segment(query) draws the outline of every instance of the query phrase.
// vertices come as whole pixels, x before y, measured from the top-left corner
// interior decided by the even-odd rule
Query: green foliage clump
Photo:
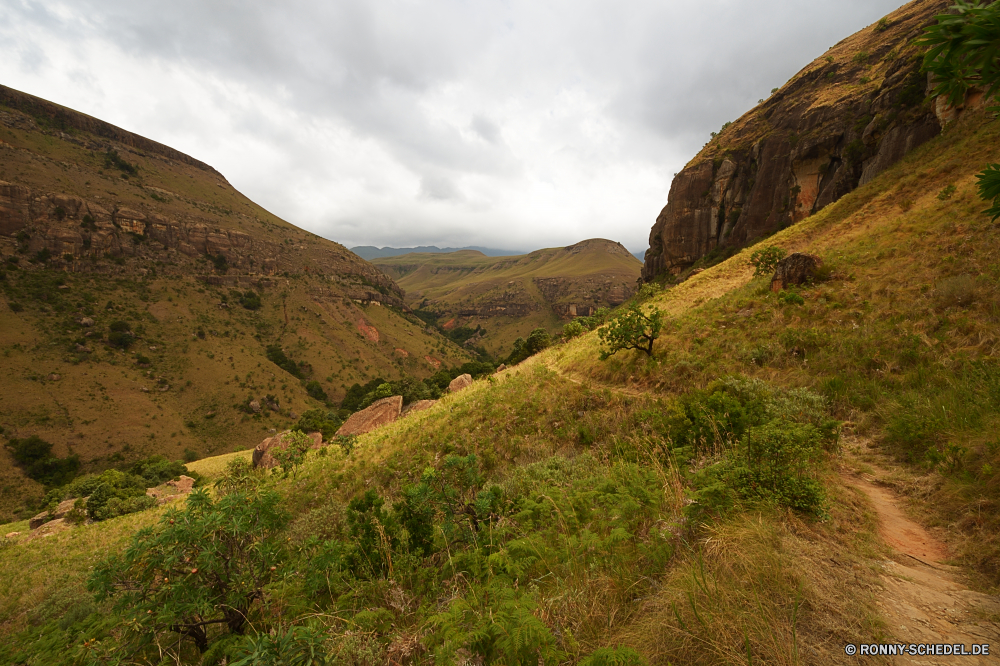
[[[257,310],[261,308],[262,302],[259,294],[251,290],[239,294],[238,301],[242,307],[248,310]]]
[[[770,246],[756,250],[752,253],[749,261],[754,268],[754,277],[766,276],[773,273],[779,261],[785,257],[786,253],[784,249],[773,246]]]
[[[325,635],[321,630],[308,626],[281,627],[272,633],[262,633],[245,639],[234,654],[236,660],[231,662],[233,666],[326,666],[329,662],[325,646]]]
[[[302,373],[300,367],[286,355],[280,345],[273,344],[266,347],[266,355],[269,360],[296,378],[302,378]]]
[[[138,174],[138,167],[121,158],[116,150],[109,148],[104,155],[104,164],[106,168],[114,168],[119,170],[128,175],[134,176]]]
[[[321,402],[325,403],[329,401],[328,396],[320,383],[316,380],[308,381],[305,386],[306,391],[309,396]]]
[[[991,217],[992,222],[1000,218],[1000,164],[990,164],[984,171],[977,175],[979,195],[982,199],[992,203],[992,206],[983,213]]]
[[[132,346],[136,339],[135,335],[131,329],[131,325],[126,321],[120,320],[116,320],[109,325],[108,343],[112,346],[125,350]]]
[[[146,509],[155,505],[155,499],[146,495],[146,483],[142,477],[117,470],[108,470],[95,477],[93,486],[81,484],[80,491],[89,495],[86,505],[87,514],[94,521],[104,520]]]
[[[504,362],[508,365],[514,365],[538,353],[552,344],[551,335],[543,328],[536,328],[531,332],[526,340],[519,337],[514,342],[512,352]]]
[[[272,447],[270,453],[278,462],[281,469],[286,476],[297,468],[303,462],[312,442],[311,438],[300,430],[293,430],[283,436],[282,442],[285,446]]]
[[[287,523],[288,517],[280,508],[278,494],[271,492],[234,492],[214,500],[200,489],[190,495],[184,509],[167,511],[156,527],[140,530],[123,554],[113,556],[96,567],[87,584],[99,601],[114,600],[114,611],[122,617],[122,639],[135,653],[177,643],[179,638],[192,641],[200,653],[206,651],[213,627],[220,626],[232,634],[242,634],[256,603],[284,560],[284,549],[277,536]]]
[[[62,459],[52,455],[52,444],[35,435],[23,439],[11,438],[6,445],[16,463],[28,477],[48,487],[59,486],[69,482],[77,473],[80,467],[80,459],[75,453]]]
[[[726,509],[737,500],[772,503],[815,515],[823,513],[824,493],[816,474],[822,452],[836,444],[839,434],[839,423],[827,417],[822,397],[805,390],[779,391],[760,381],[734,378],[717,382],[706,389],[689,393],[663,412],[646,414],[646,418],[663,438],[672,458],[683,466],[691,465],[696,471],[689,474],[696,501],[689,511],[698,515]]]
[[[802,296],[792,291],[780,290],[777,296],[779,302],[786,305],[804,305],[805,302]]]
[[[319,409],[314,409],[304,412],[297,423],[296,428],[301,431],[306,433],[315,432],[320,432],[324,440],[328,441],[332,440],[343,421],[336,412]]]
[[[223,274],[228,273],[229,266],[227,258],[223,254],[215,255],[208,254],[208,257],[217,272]]]
[[[658,309],[654,309],[647,313],[637,304],[633,303],[630,307],[620,314],[607,325],[597,332],[603,344],[608,348],[602,348],[600,355],[601,360],[605,360],[619,351],[633,349],[641,351],[651,357],[654,342],[659,337],[663,324],[662,318],[664,313]]]

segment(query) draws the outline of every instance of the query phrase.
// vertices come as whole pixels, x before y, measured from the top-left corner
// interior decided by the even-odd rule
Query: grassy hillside
[[[406,313],[398,286],[376,268],[336,244],[294,227],[248,200],[208,166],[178,152],[70,110],[5,88],[0,93],[0,338],[5,377],[0,386],[0,426],[8,439],[39,436],[53,444],[56,457],[79,455],[86,469],[99,469],[158,452],[172,458],[200,456],[253,446],[272,429],[288,428],[306,409],[327,407],[305,390],[314,381],[334,407],[352,384],[376,378],[424,377],[470,359],[467,353]],[[0,516],[8,520],[17,512],[31,512],[44,490],[12,463],[8,449],[0,446]],[[268,359],[268,346],[281,348],[298,377]],[[246,407],[249,398],[264,401],[270,394],[273,407],[254,415]],[[114,344],[126,332],[130,345]]]
[[[995,590],[1000,578],[997,520],[1000,412],[998,227],[982,214],[972,175],[998,155],[998,124],[973,112],[883,175],[765,243],[819,254],[833,268],[826,281],[793,290],[800,300],[773,294],[740,254],[645,302],[669,314],[669,325],[650,358],[632,351],[600,363],[596,333],[552,348],[421,413],[361,437],[347,451],[336,445],[315,453],[292,475],[260,479],[255,492],[276,491],[291,520],[275,540],[287,545],[243,638],[217,631],[203,660],[194,646],[138,615],[134,634],[82,588],[91,565],[125,546],[133,529],[159,521],[164,509],[88,525],[28,543],[22,535],[5,541],[0,616],[11,663],[73,663],[67,644],[83,658],[113,656],[118,645],[158,659],[157,646],[135,643],[143,636],[163,636],[162,648],[185,663],[214,663],[254,652],[290,656],[295,650],[322,649],[338,663],[467,663],[840,664],[846,643],[909,641],[909,632],[885,624],[878,601],[886,550],[864,498],[841,479],[844,469],[862,467],[839,442],[850,438],[897,470],[883,481],[910,495],[914,515],[950,539],[958,560],[976,572],[980,588]],[[206,461],[204,471],[225,477],[222,465]]]
[[[406,300],[411,307],[438,315],[438,323],[446,329],[462,326],[487,330],[480,343],[491,353],[506,355],[516,337],[526,337],[534,328],[541,327],[554,332],[575,316],[587,315],[599,307],[617,306],[634,293],[641,264],[619,244],[595,238],[564,248],[546,249],[511,257],[488,257],[477,251],[467,250],[444,254],[412,254],[372,260],[407,291]]]

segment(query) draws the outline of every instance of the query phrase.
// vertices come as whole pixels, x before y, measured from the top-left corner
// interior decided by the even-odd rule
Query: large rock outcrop
[[[403,396],[393,396],[376,401],[365,409],[351,415],[335,434],[339,436],[349,436],[363,434],[383,425],[393,422],[398,419],[402,411],[403,401]]]
[[[928,79],[919,72],[921,51],[912,42],[951,3],[947,0],[915,0],[889,15],[884,24],[872,25],[844,40],[802,70],[770,98],[721,131],[673,180],[667,203],[652,228],[641,277],[647,282],[662,274],[678,274],[715,249],[743,245],[799,221],[876,177],[907,153],[940,133],[941,120],[954,117],[955,111],[927,99]]]

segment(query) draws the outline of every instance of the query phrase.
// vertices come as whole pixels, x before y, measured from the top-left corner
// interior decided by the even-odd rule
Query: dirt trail
[[[989,619],[1000,614],[1000,599],[969,590],[962,582],[963,570],[943,563],[949,558],[948,548],[921,526],[904,515],[895,496],[888,490],[875,484],[871,478],[844,475],[845,482],[868,495],[880,519],[880,531],[884,539],[895,551],[895,558],[885,562],[883,579],[884,591],[880,595],[879,604],[891,634],[898,642],[908,644],[964,644],[969,651],[972,644],[990,644],[990,656],[897,656],[892,658],[894,664],[945,665],[960,664],[974,666],[1000,663],[1000,626]]]

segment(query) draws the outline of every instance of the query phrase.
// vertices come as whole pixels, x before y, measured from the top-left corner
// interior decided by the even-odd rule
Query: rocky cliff
[[[661,274],[676,275],[715,249],[741,246],[799,221],[874,178],[913,149],[938,134],[942,124],[961,112],[928,97],[928,78],[919,72],[923,50],[913,43],[927,25],[950,4],[947,0],[916,0],[834,46],[759,105],[721,130],[672,181],[667,203],[652,228],[641,276],[648,282]]]

